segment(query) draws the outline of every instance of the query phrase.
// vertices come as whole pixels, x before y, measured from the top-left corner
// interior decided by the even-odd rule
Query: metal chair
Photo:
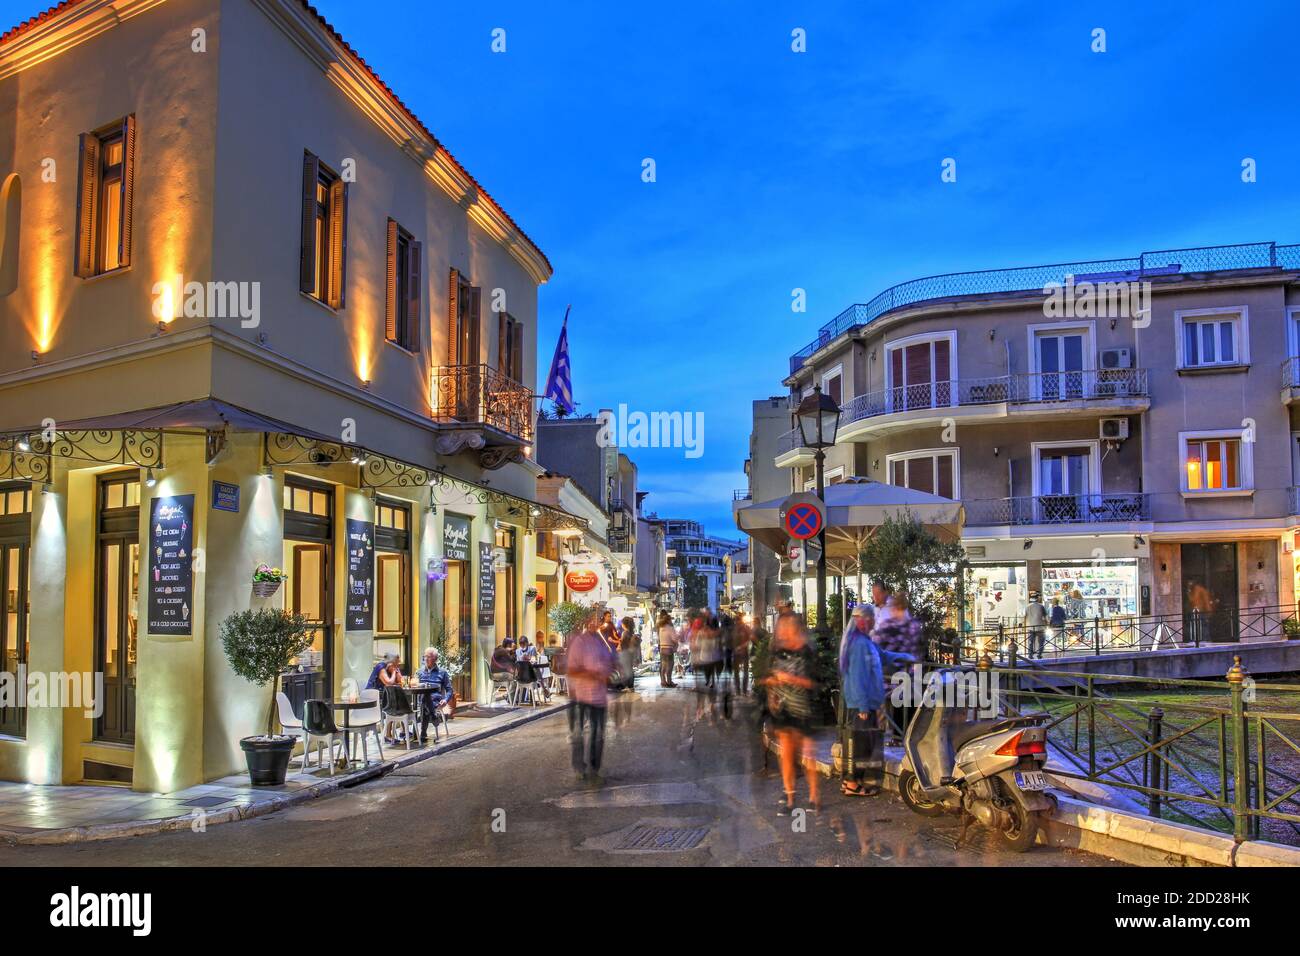
[[[407,750],[410,750],[412,737],[417,734],[417,723],[415,711],[412,706],[410,696],[404,688],[394,686],[382,688],[383,736],[396,740],[393,732],[400,727],[402,731]]]

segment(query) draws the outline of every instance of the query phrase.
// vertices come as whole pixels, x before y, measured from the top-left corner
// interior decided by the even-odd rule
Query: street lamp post
[[[816,491],[818,498],[825,502],[824,464],[825,449],[834,445],[840,417],[840,408],[830,396],[823,394],[820,385],[815,385],[812,393],[804,397],[797,408],[795,414],[803,446],[815,449],[815,465]],[[818,532],[819,555],[817,565],[817,631],[821,634],[827,633],[826,588],[826,521]]]

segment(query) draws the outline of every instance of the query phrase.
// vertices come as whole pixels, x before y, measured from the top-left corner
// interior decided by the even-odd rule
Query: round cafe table
[[[350,752],[350,715],[352,711],[374,706],[375,701],[366,701],[346,699],[336,699],[330,703],[334,710],[342,712],[344,721],[343,725],[345,765],[350,765],[351,761]]]
[[[439,685],[433,684],[412,684],[406,688],[407,692],[415,698],[420,709],[421,716],[424,708],[429,706],[428,697],[441,689]],[[436,719],[432,721],[436,740],[439,734]]]

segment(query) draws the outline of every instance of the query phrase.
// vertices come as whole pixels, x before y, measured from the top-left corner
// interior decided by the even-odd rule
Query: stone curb
[[[427,750],[408,752],[384,764],[324,780],[289,794],[277,794],[245,806],[236,806],[205,814],[204,825],[208,826],[248,819],[271,813],[330,794],[350,784],[354,785],[395,771],[569,709],[573,703],[567,702],[542,710],[534,710],[501,724],[454,738]],[[0,828],[0,845],[62,845],[192,829],[195,817],[188,815],[176,817],[31,831],[17,831]]]
[[[1300,867],[1300,848],[1264,841],[1250,841],[1237,844],[1232,837],[1179,823],[1161,820],[1085,802],[1057,793],[1058,806],[1038,840],[1042,843],[1081,850],[1128,863],[1147,866],[1197,866],[1222,867],[1245,866]],[[887,789],[897,792],[898,758],[886,757],[885,785]],[[831,777],[837,773],[833,763],[817,759],[816,764],[820,775]],[[780,752],[775,739],[766,738],[766,747],[775,754]]]

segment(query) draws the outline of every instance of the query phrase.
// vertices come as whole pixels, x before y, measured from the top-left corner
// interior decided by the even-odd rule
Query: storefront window
[[[386,653],[396,653],[401,657],[406,670],[415,670],[416,662],[412,659],[409,572],[409,509],[404,504],[380,500],[376,508],[375,546],[376,550],[375,643],[376,661]]]
[[[972,565],[967,568],[966,593],[967,619],[975,629],[996,628],[1000,623],[1010,627],[1021,621],[1028,598],[1026,562],[1008,564]]]
[[[512,528],[498,528],[495,533],[495,543],[494,556],[496,583],[495,632],[498,640],[504,637],[517,638],[517,613],[515,552],[516,548],[516,531]]]
[[[1054,600],[1059,600],[1066,611],[1067,619],[1095,619],[1137,614],[1138,604],[1137,562],[1133,559],[1090,562],[1043,562],[1042,575],[1042,601],[1050,611]]]
[[[28,571],[28,556],[30,537],[30,487],[26,485],[0,485],[0,598],[3,602],[0,615],[0,669],[15,676],[29,655],[28,618],[30,609]],[[24,735],[26,709],[13,701],[14,706],[0,706],[0,734],[19,736]]]
[[[99,502],[97,528],[96,620],[95,667],[104,675],[104,707],[95,724],[95,739],[131,744],[134,739],[138,621],[139,551],[139,514],[140,490],[137,472],[106,475],[99,480]]]
[[[312,626],[312,645],[295,662],[301,666],[324,671],[327,688],[332,686],[332,548],[334,491],[331,486],[292,476],[286,478],[284,493],[284,566],[290,573],[289,586],[286,590],[286,611],[303,615]]]

